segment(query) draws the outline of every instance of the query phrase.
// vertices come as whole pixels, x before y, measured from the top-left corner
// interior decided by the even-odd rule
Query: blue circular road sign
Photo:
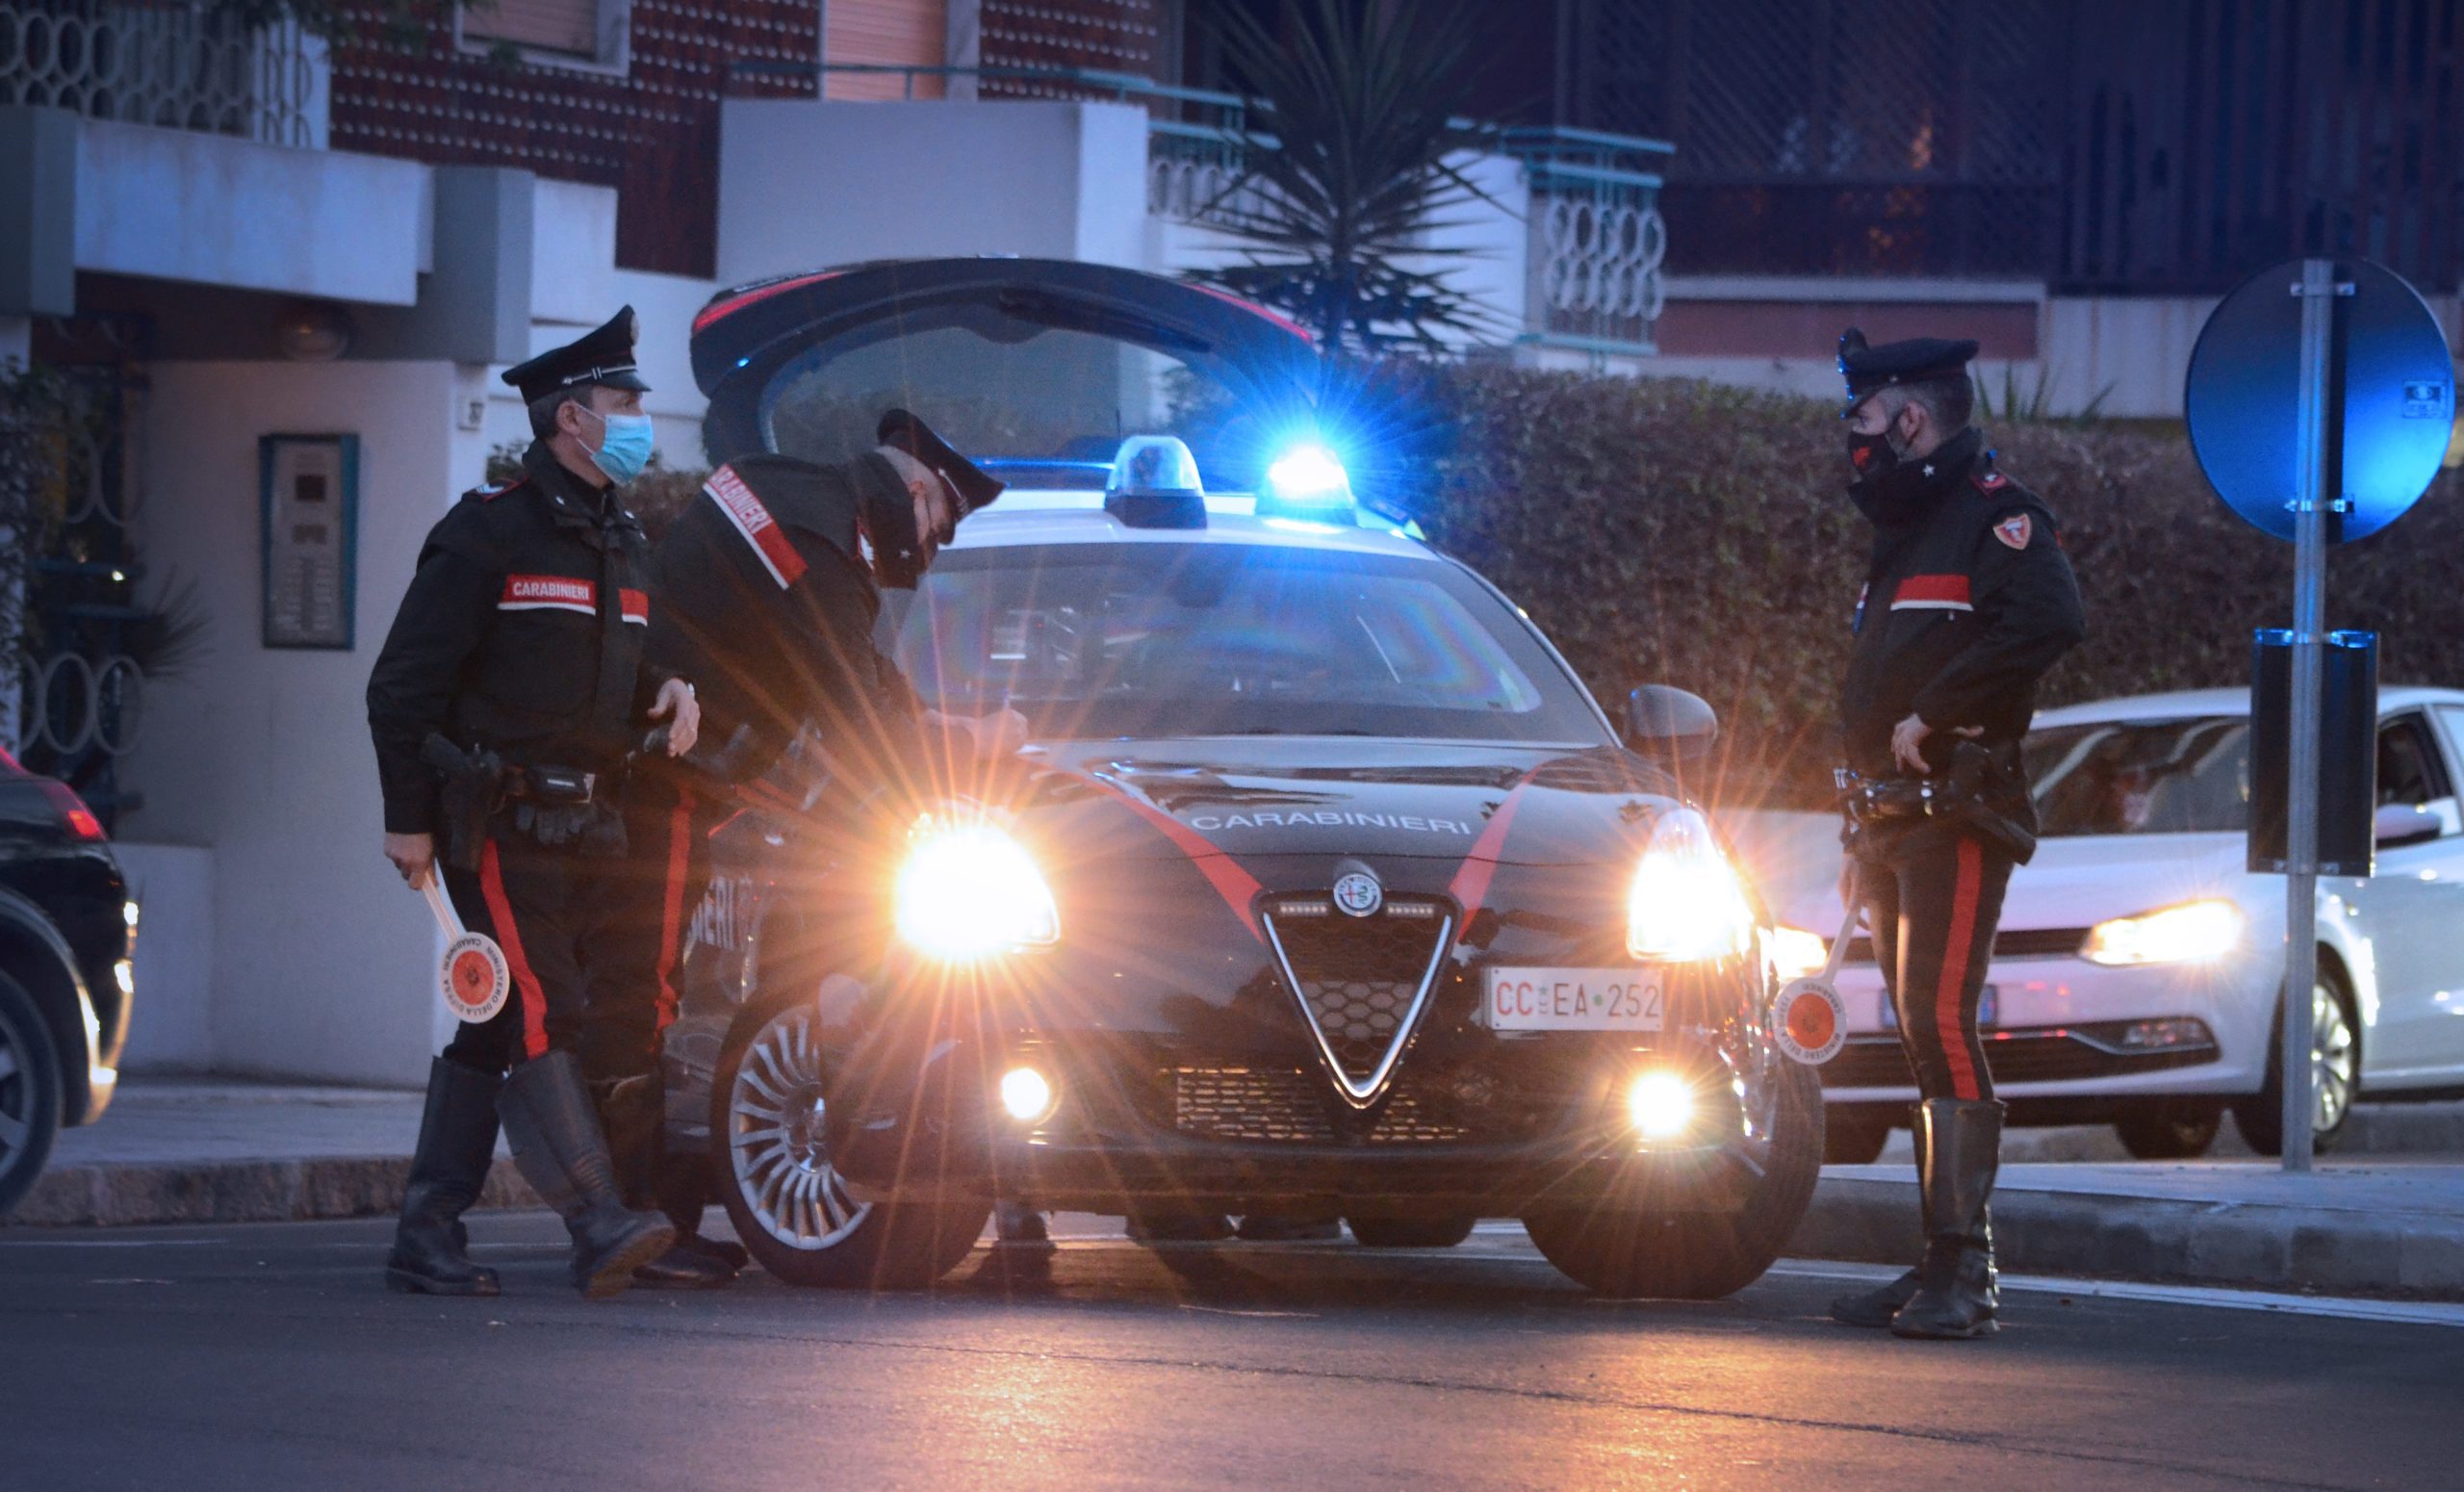
[[[2454,417],[2454,372],[2447,341],[2435,316],[2410,285],[2383,266],[2339,257],[2333,278],[2351,291],[2337,297],[2342,359],[2341,399],[2330,390],[2330,441],[2341,428],[2342,480],[2330,493],[2349,502],[2328,530],[2336,540],[2361,539],[2396,521],[2420,498],[2445,459]],[[2293,260],[2260,272],[2239,286],[2210,316],[2193,352],[2184,400],[2195,458],[2220,498],[2250,525],[2280,539],[2295,539],[2299,383],[2302,260]]]

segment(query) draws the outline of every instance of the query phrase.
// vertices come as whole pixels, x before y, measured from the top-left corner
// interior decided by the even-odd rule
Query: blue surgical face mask
[[[590,454],[595,465],[616,484],[630,481],[645,469],[654,450],[654,424],[648,416],[622,414],[602,416],[595,411],[583,409],[603,424],[604,433],[602,446]]]

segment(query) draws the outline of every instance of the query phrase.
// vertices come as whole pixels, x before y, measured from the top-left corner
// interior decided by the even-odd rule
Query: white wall
[[[79,124],[74,263],[79,270],[233,286],[346,300],[412,305],[428,246],[429,171],[424,165],[372,156],[264,144],[205,133],[84,118]]]
[[[214,943],[213,851],[207,848],[133,842],[122,836],[114,846],[131,892],[142,911],[133,961],[137,998],[121,1067],[123,1071],[211,1069],[215,1057],[212,954]]]
[[[874,258],[1009,254],[1140,266],[1144,264],[1145,114],[1117,104],[1039,101],[876,103],[732,99],[723,102],[718,276],[727,284]]]
[[[440,940],[424,907],[381,859],[381,810],[365,719],[364,686],[426,530],[481,465],[482,435],[455,428],[456,403],[478,391],[483,371],[445,363],[155,364],[141,438],[153,458],[136,542],[152,560],[150,584],[191,579],[213,623],[208,652],[189,677],[150,686],[145,733],[125,767],[148,806],[126,820],[124,838],[213,847],[210,1060],[219,1069],[344,1082],[418,1084],[449,1019],[433,988]],[[257,437],[268,433],[340,433],[360,436],[355,648],[346,652],[268,650],[262,646]],[[138,1023],[151,1019],[141,986]]]
[[[552,320],[535,308],[531,338],[533,354],[572,341],[629,303],[639,319],[638,366],[652,392],[644,396],[644,407],[654,421],[656,449],[667,466],[689,469],[706,465],[700,435],[706,403],[694,382],[690,365],[689,338],[692,319],[717,290],[717,282],[634,270],[609,270],[601,275],[597,300],[570,305],[560,314],[587,318],[586,322]],[[500,381],[501,368],[490,368],[485,380],[488,402],[480,445],[481,452],[531,440],[526,412],[517,393]],[[458,478],[464,487],[478,484],[482,471],[477,465]]]

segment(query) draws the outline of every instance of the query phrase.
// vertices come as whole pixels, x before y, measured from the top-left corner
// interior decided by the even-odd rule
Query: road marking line
[[[2240,1310],[2277,1314],[2464,1327],[2464,1304],[2308,1296],[2233,1288],[2002,1273],[1998,1276],[2001,1288],[2033,1293]],[[1901,1272],[1891,1267],[1787,1259],[1775,1264],[1769,1273],[1783,1276],[1878,1282],[1895,1277]]]

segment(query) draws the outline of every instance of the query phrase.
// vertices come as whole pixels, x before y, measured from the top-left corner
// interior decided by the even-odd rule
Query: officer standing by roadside
[[[386,1281],[400,1292],[495,1296],[498,1278],[469,1258],[459,1218],[483,1187],[500,1117],[525,1178],[563,1216],[574,1242],[573,1278],[588,1298],[616,1294],[674,1238],[666,1222],[623,1206],[580,1067],[588,969],[604,955],[609,887],[620,873],[623,825],[614,794],[650,720],[665,720],[669,752],[690,749],[700,714],[689,683],[646,664],[648,543],[616,491],[644,468],[653,443],[634,357],[635,319],[629,306],[595,332],[505,372],[527,404],[534,436],[515,481],[469,493],[431,529],[367,690],[383,796],[386,856],[415,887],[439,870],[465,925],[495,938],[509,965],[514,995],[492,1020],[463,1026],[432,1067],[425,1109]]]
[[[1998,1304],[1988,1202],[1996,1172],[2002,1118],[1978,1035],[1978,1007],[2009,876],[2034,853],[2036,819],[2019,751],[2043,672],[2085,634],[2080,597],[2050,509],[1999,471],[1969,420],[1973,399],[1966,367],[1979,344],[1924,339],[1872,347],[1853,328],[1840,341],[1853,500],[1875,531],[1842,698],[1847,862],[1841,890],[1866,917],[1921,1097],[1913,1116],[1926,1247],[1920,1265],[1886,1286],[1833,1302],[1836,1320],[1927,1339],[1990,1335]]]
[[[973,721],[922,710],[894,664],[874,647],[883,588],[912,589],[963,517],[994,501],[1004,485],[972,464],[911,413],[892,409],[879,421],[876,450],[837,467],[764,452],[721,465],[660,538],[654,561],[650,656],[656,665],[694,678],[704,687],[702,745],[679,761],[658,763],[636,778],[626,808],[633,864],[618,924],[628,951],[607,965],[610,979],[638,987],[612,990],[613,1018],[594,1020],[584,1055],[631,1199],[643,1206],[654,1196],[663,1122],[660,1062],[663,1033],[677,1016],[683,935],[710,882],[709,834],[742,808],[735,789],[763,776],[799,733],[809,731],[828,753],[833,779],[860,795],[923,787],[932,731],[956,727],[986,759],[1023,745],[1025,722],[1012,711]],[[669,1193],[683,1232],[673,1258],[693,1254],[705,1261],[700,1280],[677,1274],[662,1284],[718,1283],[743,1260],[732,1247],[698,1237],[699,1203]]]

